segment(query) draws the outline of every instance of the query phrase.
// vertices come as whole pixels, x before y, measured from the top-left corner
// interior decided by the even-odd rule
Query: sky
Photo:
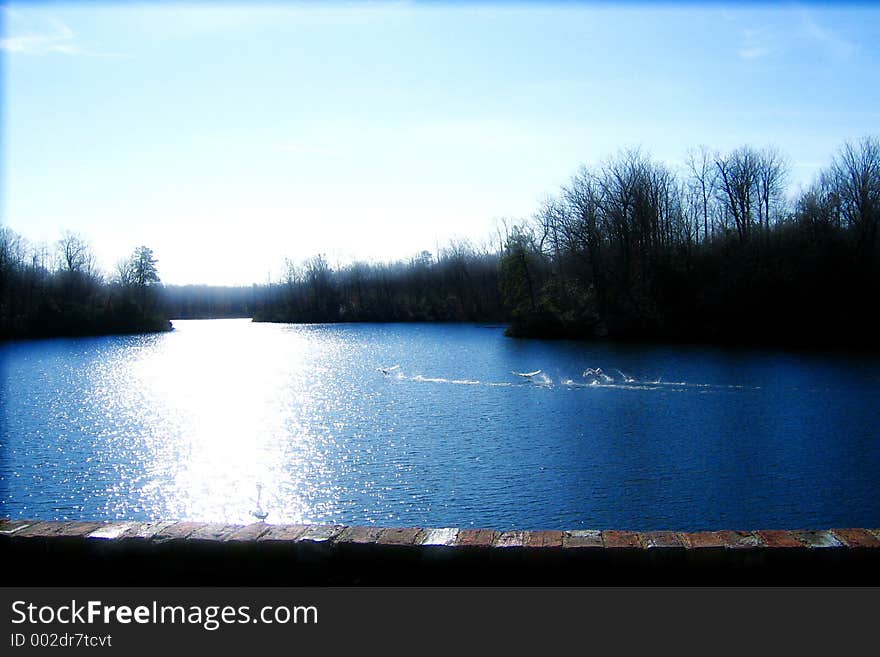
[[[880,11],[869,4],[836,7],[813,4],[564,4],[374,3],[310,6],[291,2],[242,7],[229,2],[213,4],[11,3],[2,8],[2,182],[0,221],[33,242],[55,243],[65,229],[86,237],[106,271],[140,244],[153,248],[164,283],[247,284],[278,280],[286,257],[298,262],[320,252],[331,262],[404,260],[424,250],[435,252],[454,239],[487,244],[502,219],[526,219],[582,165],[595,166],[622,148],[639,147],[671,166],[681,166],[687,149],[703,144],[723,152],[744,144],[779,147],[791,162],[790,188],[808,185],[844,141],[880,133]]]

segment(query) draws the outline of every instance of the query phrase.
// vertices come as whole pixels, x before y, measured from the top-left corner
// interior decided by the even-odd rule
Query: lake
[[[51,519],[179,519],[249,523],[258,508],[268,512],[268,521],[512,529],[615,528],[625,529],[812,528],[880,525],[880,360],[874,356],[809,355],[767,350],[505,339],[501,326],[417,324],[284,325],[252,323],[248,320],[174,321],[175,330],[164,334],[10,342],[0,345],[2,392],[0,410],[0,516]]]

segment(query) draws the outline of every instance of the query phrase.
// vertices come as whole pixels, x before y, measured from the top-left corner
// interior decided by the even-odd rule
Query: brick
[[[337,543],[370,544],[375,543],[384,529],[380,527],[368,526],[356,526],[348,527],[336,540]]]
[[[155,533],[152,540],[160,542],[175,540],[184,539],[202,526],[202,523],[185,521],[180,521],[166,527]]]
[[[435,528],[431,529],[426,529],[421,539],[420,544],[426,546],[449,546],[454,545],[457,539],[459,532],[459,528]]]
[[[136,523],[115,522],[105,524],[88,534],[87,537],[91,539],[98,539],[102,540],[117,539],[132,528],[138,525]]]
[[[388,528],[382,532],[377,542],[384,545],[397,545],[406,546],[413,545],[418,535],[422,532],[422,528]]]
[[[457,540],[457,545],[467,547],[488,547],[492,545],[495,539],[497,532],[485,529],[464,529],[459,532]]]
[[[880,538],[865,529],[859,529],[854,528],[850,529],[835,529],[831,531],[839,541],[840,540],[849,547],[854,548],[875,548],[880,547]]]
[[[602,532],[603,540],[606,548],[612,549],[629,548],[641,548],[638,536],[635,532],[612,530],[607,530]]]
[[[685,543],[690,549],[722,549],[726,546],[723,538],[718,532],[712,531],[704,531],[700,532],[686,533],[682,535]]]
[[[59,530],[67,523],[59,521],[41,521],[22,529],[16,533],[16,537],[25,537],[29,538],[51,536],[56,535]]]
[[[152,539],[156,534],[175,524],[173,521],[153,521],[149,522],[136,524],[122,534],[121,538],[145,539],[146,540]]]
[[[821,549],[826,548],[838,548],[844,546],[829,530],[804,530],[802,531],[796,531],[792,532],[799,540],[809,547]]]
[[[525,542],[526,532],[522,531],[507,531],[498,535],[494,543],[494,547],[499,548],[510,548],[523,547]]]
[[[525,547],[536,547],[547,548],[562,547],[563,541],[563,531],[549,530],[551,531],[530,531],[526,533],[524,541]]]
[[[241,529],[242,525],[234,525],[219,523],[206,523],[187,536],[186,540],[217,541],[223,541],[229,535]]]
[[[5,520],[0,521],[0,535],[12,535],[36,523],[35,521],[19,520]]]
[[[724,543],[724,547],[728,549],[749,549],[763,547],[764,543],[760,537],[753,533],[744,531],[721,530],[716,532]]]
[[[572,530],[564,533],[563,540],[563,547],[568,549],[587,548],[603,548],[602,533],[598,530]]]
[[[272,527],[264,522],[255,522],[242,527],[226,535],[223,540],[231,543],[256,541]]]
[[[680,537],[675,532],[667,531],[653,531],[640,533],[640,539],[643,546],[648,549],[657,549],[682,548],[684,545]]]
[[[97,522],[78,521],[67,523],[56,532],[56,535],[71,538],[83,537],[101,527],[103,523]]]
[[[805,548],[804,544],[795,537],[790,531],[784,530],[761,530],[754,533],[762,539],[766,547],[773,548]]]
[[[307,530],[311,526],[300,524],[292,525],[270,525],[268,530],[258,537],[258,542],[265,542],[294,541]]]
[[[296,539],[299,542],[303,542],[322,543],[330,541],[340,534],[347,528],[343,525],[308,525],[304,532]]]

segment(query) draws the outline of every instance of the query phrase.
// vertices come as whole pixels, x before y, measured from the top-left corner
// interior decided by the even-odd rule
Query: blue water
[[[258,507],[269,513],[267,521],[508,528],[580,528],[679,529],[880,526],[880,362],[877,358],[787,353],[783,351],[513,340],[503,337],[503,328],[468,325],[269,325],[240,320],[174,321],[175,331],[158,335],[12,342],[1,345],[2,385],[0,416],[0,516],[52,519],[185,519],[249,523]]]

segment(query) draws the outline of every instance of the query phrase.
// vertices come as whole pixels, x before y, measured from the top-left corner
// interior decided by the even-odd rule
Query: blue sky
[[[405,3],[312,7],[286,3],[242,9],[231,3],[186,5],[12,4],[5,7],[3,39],[3,222],[33,241],[54,242],[65,228],[87,236],[106,269],[141,243],[154,249],[165,282],[252,283],[278,275],[285,256],[298,260],[323,252],[333,262],[403,258],[458,237],[485,242],[499,217],[526,218],[582,164],[596,164],[622,147],[639,146],[673,166],[681,163],[687,148],[703,144],[726,151],[743,143],[778,146],[792,162],[791,188],[808,183],[844,140],[880,132],[880,10],[865,4],[836,9],[819,5],[566,5]]]

